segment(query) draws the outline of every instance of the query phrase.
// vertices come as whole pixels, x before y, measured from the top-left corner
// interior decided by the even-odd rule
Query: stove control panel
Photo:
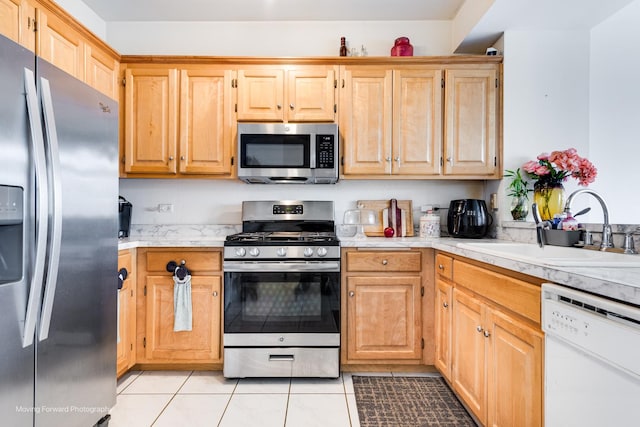
[[[302,259],[311,260],[320,258],[328,260],[340,258],[340,246],[297,246],[244,246],[240,247],[234,246],[224,246],[224,259],[230,260],[237,259],[253,259],[258,260],[281,259],[291,260],[296,259]]]
[[[305,212],[303,210],[303,205],[299,204],[292,205],[288,205],[275,204],[273,207],[273,215],[288,215],[292,214],[297,215],[301,215]]]

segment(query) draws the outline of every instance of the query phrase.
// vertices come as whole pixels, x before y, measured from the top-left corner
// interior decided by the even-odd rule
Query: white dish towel
[[[187,274],[183,280],[180,280],[175,274],[173,278],[174,280],[174,330],[175,332],[192,330],[192,306],[191,283],[191,275]]]

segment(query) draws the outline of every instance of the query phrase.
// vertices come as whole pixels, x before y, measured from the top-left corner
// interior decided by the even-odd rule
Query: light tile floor
[[[133,371],[118,380],[117,402],[111,412],[110,427],[141,427],[210,426],[233,427],[251,426],[270,427],[359,427],[359,423],[351,374],[343,373],[339,379],[282,379],[278,378],[227,380],[217,371]]]

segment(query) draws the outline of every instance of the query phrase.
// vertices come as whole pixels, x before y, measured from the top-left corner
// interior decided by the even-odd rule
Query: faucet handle
[[[635,232],[626,232],[625,235],[624,241],[623,248],[625,254],[635,254],[637,253],[635,249],[633,236]]]

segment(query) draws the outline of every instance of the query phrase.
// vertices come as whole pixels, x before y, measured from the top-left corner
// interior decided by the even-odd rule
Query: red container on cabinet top
[[[405,37],[400,37],[395,40],[394,46],[391,49],[391,56],[413,56],[413,47],[410,43],[409,38]]]

